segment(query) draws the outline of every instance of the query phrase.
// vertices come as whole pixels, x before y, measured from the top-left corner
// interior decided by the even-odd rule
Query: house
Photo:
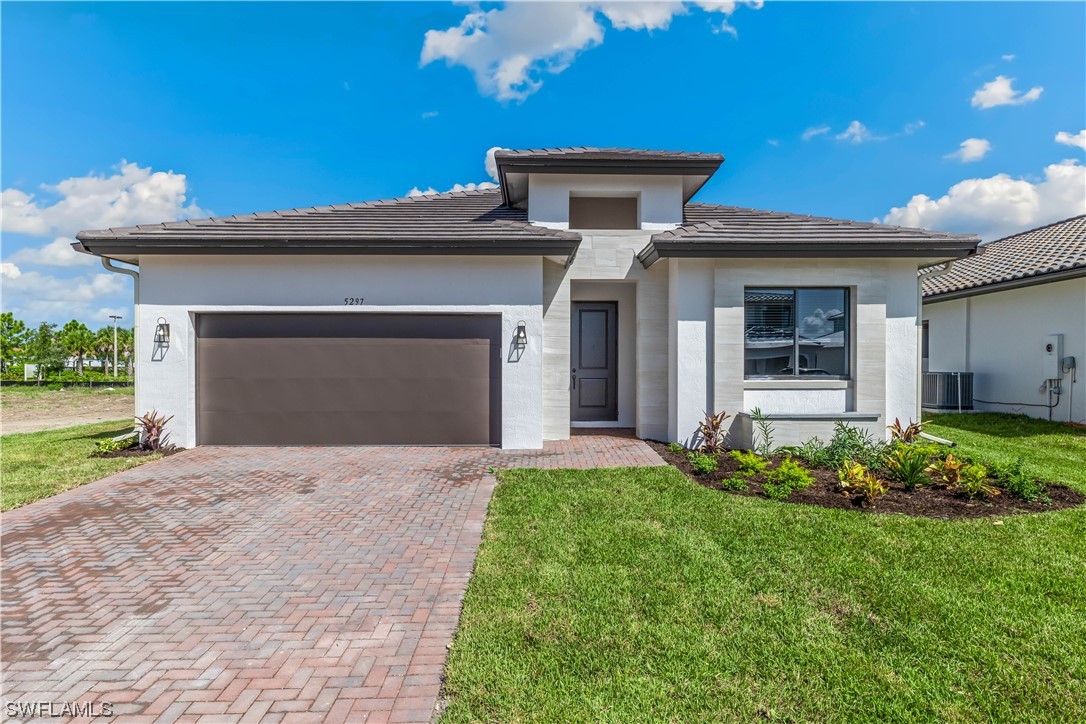
[[[1078,389],[1077,367],[1086,361],[1086,214],[981,245],[979,254],[953,263],[948,271],[928,275],[923,284],[924,371],[972,373],[973,409],[1022,413],[1039,418],[1086,422],[1086,390]]]
[[[699,203],[691,200],[724,162],[719,154],[620,149],[568,148],[496,152],[500,188],[83,232],[75,248],[101,257],[107,269],[121,262],[138,266],[138,333],[137,407],[170,414],[177,444],[485,444],[535,449],[582,426],[635,428],[641,438],[690,441],[705,410],[730,411],[732,445],[749,445],[751,408],[772,416],[781,444],[826,434],[841,419],[884,435],[887,420],[918,416],[918,269],[972,254],[979,240],[971,236]]]

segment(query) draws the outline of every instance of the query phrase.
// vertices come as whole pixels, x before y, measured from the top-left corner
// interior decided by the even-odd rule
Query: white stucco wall
[[[519,361],[502,363],[502,446],[506,448],[540,448],[543,440],[542,349],[543,321],[543,261],[535,257],[226,256],[148,256],[141,259],[140,339],[139,343],[140,383],[137,410],[156,409],[175,418],[171,423],[173,441],[187,448],[196,444],[195,353],[195,314],[218,312],[295,312],[353,314],[406,312],[496,314],[502,317],[502,339],[510,340],[519,321],[526,322],[528,343]],[[171,325],[171,344],[160,359],[153,359],[155,326],[160,317]],[[366,302],[357,306],[345,306],[344,297],[363,297]]]
[[[915,418],[917,358],[916,309],[916,262],[912,260],[854,259],[732,259],[722,260],[669,259],[669,331],[672,338],[668,438],[685,442],[693,435],[702,410],[725,410],[733,415],[759,406],[765,413],[835,415],[861,413],[878,416],[878,421],[867,426],[881,436],[887,420]],[[851,310],[851,372],[849,380],[744,380],[744,291],[745,287],[849,287]],[[833,426],[831,421],[821,426],[808,420],[801,423],[777,422],[779,442],[799,442],[799,436],[815,429],[820,436]],[[736,435],[742,434],[736,420]]]
[[[1075,357],[1079,369],[1076,383],[1072,384],[1072,374],[1065,374],[1063,381],[1064,394],[1052,412],[1054,419],[1086,423],[1086,374],[1081,368],[1086,362],[1086,279],[1080,278],[967,297],[954,300],[924,304],[923,317],[929,324],[929,371],[965,371],[974,373],[974,397],[994,402],[1030,404],[997,404],[975,401],[975,409],[1021,413],[1040,418],[1048,418],[1047,408],[1032,406],[1048,404],[1047,393],[1043,391],[1044,376],[1041,370],[1043,347],[1049,334],[1063,334],[1063,357]]]
[[[682,176],[555,174],[532,174],[529,178],[528,215],[532,223],[552,228],[569,229],[569,199],[571,195],[595,195],[636,196],[639,200],[639,214],[642,231],[655,231],[673,228],[682,222]]]

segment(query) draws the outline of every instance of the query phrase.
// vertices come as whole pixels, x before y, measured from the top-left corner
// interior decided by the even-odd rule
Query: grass
[[[997,526],[989,519],[958,521],[870,515],[728,495],[700,487],[671,467],[572,471],[513,470],[501,473],[447,669],[449,704],[443,721],[752,721],[1061,721],[1086,720],[1086,545],[1086,516],[1081,509],[1010,517]]]
[[[114,437],[132,430],[132,422],[121,420],[40,432],[4,435],[0,440],[0,472],[2,476],[0,487],[0,510],[9,510],[101,478],[107,475],[136,466],[161,457],[157,455],[134,458],[89,458],[97,441]]]
[[[1075,428],[1062,423],[1003,413],[965,413],[961,414],[936,414],[927,416],[924,432],[956,442],[961,452],[985,464],[1013,462],[1016,457],[1021,457],[1027,471],[1047,482],[1059,482],[1086,494],[1086,428]]]
[[[84,385],[73,384],[64,386],[60,389],[44,385],[39,386],[29,385],[5,385],[0,388],[0,397],[23,398],[33,398],[49,396],[57,396],[60,392],[67,393],[93,395],[122,395],[133,396],[135,387],[129,386],[112,388],[100,386],[96,387],[91,387]]]

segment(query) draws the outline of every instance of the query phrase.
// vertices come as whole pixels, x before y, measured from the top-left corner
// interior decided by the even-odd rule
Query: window
[[[745,377],[752,378],[810,377],[843,378],[849,375],[850,341],[850,318],[848,290],[839,288],[782,289],[778,288],[748,288],[745,292]]]
[[[593,197],[571,196],[569,200],[569,228],[574,229],[638,229],[638,197]]]
[[[929,368],[929,322],[925,319],[922,323],[922,371],[926,372]]]

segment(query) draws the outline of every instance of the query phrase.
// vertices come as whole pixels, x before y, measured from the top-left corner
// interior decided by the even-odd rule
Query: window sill
[[[780,389],[785,390],[808,389],[848,389],[852,383],[850,379],[830,379],[808,378],[799,377],[787,379],[744,379],[744,390],[767,390]]]

